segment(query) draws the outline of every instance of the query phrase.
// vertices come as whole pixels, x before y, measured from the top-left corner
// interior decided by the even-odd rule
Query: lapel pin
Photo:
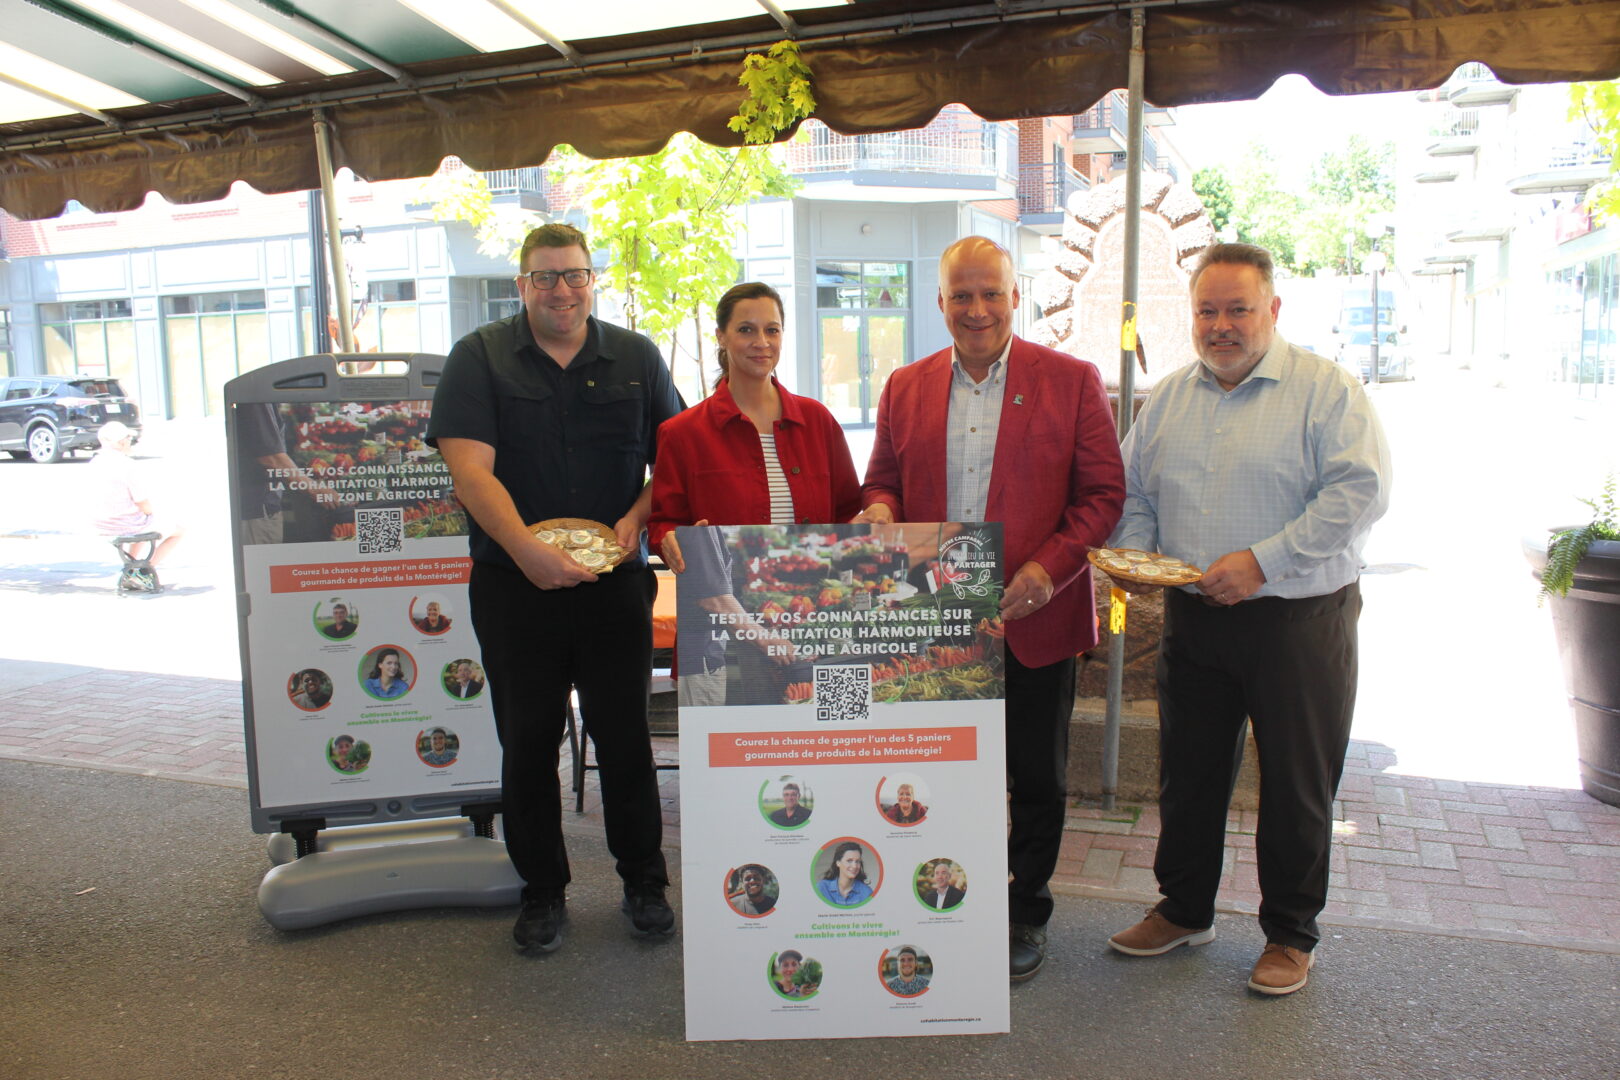
[[[1023,405],[1023,394],[1015,394],[1014,399],[1014,405]]]

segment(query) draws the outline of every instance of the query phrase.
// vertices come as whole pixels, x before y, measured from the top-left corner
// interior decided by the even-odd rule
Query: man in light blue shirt
[[[1326,902],[1333,799],[1342,772],[1356,693],[1360,554],[1370,527],[1387,509],[1390,463],[1381,425],[1357,378],[1330,361],[1288,344],[1274,329],[1278,311],[1269,253],[1251,245],[1223,244],[1207,248],[1192,276],[1193,338],[1200,360],[1160,381],[1122,447],[1128,480],[1124,514],[1110,545],[1167,553],[1207,569],[1197,586],[1167,590],[1158,668],[1162,827],[1154,867],[1163,899],[1143,921],[1109,939],[1114,950],[1148,957],[1213,940],[1214,901],[1222,870],[1225,821],[1248,718],[1259,750],[1262,790],[1256,845],[1262,898],[1259,920],[1268,941],[1247,985],[1263,995],[1288,994],[1304,986],[1319,936],[1316,917]]]

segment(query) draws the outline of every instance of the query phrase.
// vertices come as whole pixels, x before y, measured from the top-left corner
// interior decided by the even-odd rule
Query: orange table
[[[656,578],[658,587],[653,609],[653,648],[658,649],[669,649],[675,646],[677,631],[675,575],[668,571],[656,571]]]

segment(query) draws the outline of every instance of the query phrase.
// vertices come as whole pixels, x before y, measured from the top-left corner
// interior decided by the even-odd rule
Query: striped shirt
[[[1159,380],[1123,445],[1127,490],[1124,514],[1110,541],[1113,546],[1160,551],[1206,567],[1223,555],[1249,549],[1267,578],[1257,595],[1295,598],[1330,594],[1358,579],[1363,547],[1371,526],[1387,509],[1391,467],[1385,436],[1372,404],[1358,381],[1338,365],[1274,336],[1271,346],[1243,382],[1226,392],[1200,361]]]
[[[791,493],[787,478],[780,462],[773,433],[760,433],[759,437],[766,465],[767,480],[770,502],[770,524],[793,524],[795,520]]]
[[[1010,338],[983,382],[976,382],[963,367],[953,347],[952,354],[952,377],[947,424],[947,508],[952,519],[962,521],[984,521],[986,513],[990,480],[1004,396],[1005,378],[1012,342]]]

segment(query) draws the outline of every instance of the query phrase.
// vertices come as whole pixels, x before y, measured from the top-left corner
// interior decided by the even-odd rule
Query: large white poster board
[[[714,581],[691,553],[678,584],[682,678],[706,675],[713,705],[681,705],[682,871],[687,1033],[692,1040],[925,1035],[1008,1031],[1003,648],[994,616],[1001,596],[1000,525],[954,523],[916,526],[747,526],[679,530],[683,551],[722,550],[729,581]],[[726,587],[737,604],[693,602]]]
[[[376,380],[336,379],[321,392],[275,389],[300,383],[299,364],[330,360],[314,357],[261,369],[262,386],[231,384],[231,439],[240,582],[250,790],[255,829],[273,832],[285,819],[322,818],[334,825],[457,814],[461,805],[499,799],[501,755],[465,594],[469,570],[464,512],[452,498],[448,471],[438,453],[423,442],[431,402],[425,398],[343,400],[343,387],[387,392]]]

